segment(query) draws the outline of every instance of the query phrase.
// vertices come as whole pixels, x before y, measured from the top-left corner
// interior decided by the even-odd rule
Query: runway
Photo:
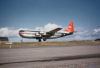
[[[54,64],[56,65],[62,62],[63,65],[64,63],[68,64],[66,63],[70,64],[75,63],[73,64],[77,63],[75,64],[82,62],[80,63],[84,62],[82,63],[91,62],[89,61],[94,62],[94,61],[96,62],[98,61],[99,63],[100,59],[100,44],[85,44],[83,45],[57,45],[53,46],[55,45],[51,46],[53,45],[49,46],[50,45],[46,46],[28,46],[16,47],[12,47],[11,49],[8,47],[0,47],[0,68],[7,68],[5,67],[14,68],[25,68],[25,65],[30,66],[28,67],[32,66],[34,67],[36,65],[40,66],[44,66],[42,65],[46,66],[47,63],[47,65],[49,64],[54,65]],[[34,62],[35,64],[34,66],[33,64]]]

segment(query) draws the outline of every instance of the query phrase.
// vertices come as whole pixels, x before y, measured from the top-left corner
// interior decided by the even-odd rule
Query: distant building
[[[100,37],[99,39],[94,40],[96,41],[100,41]]]
[[[0,37],[0,43],[9,43],[9,39],[6,37]]]

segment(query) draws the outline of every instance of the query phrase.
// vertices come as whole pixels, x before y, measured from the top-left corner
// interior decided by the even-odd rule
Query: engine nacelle
[[[41,36],[42,35],[46,35],[46,32],[44,31],[40,31]]]
[[[41,34],[40,33],[36,33],[35,36],[37,37],[41,37]]]
[[[41,36],[46,35],[46,32],[45,31],[41,31],[35,34],[36,37],[43,37]]]

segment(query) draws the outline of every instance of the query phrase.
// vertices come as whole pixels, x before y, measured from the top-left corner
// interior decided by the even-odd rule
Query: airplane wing
[[[49,34],[53,34],[58,31],[62,29],[63,28],[57,28],[53,30],[52,30],[46,33]]]

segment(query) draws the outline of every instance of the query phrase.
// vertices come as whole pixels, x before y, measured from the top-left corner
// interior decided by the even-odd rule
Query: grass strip
[[[13,46],[35,46],[39,45],[37,46],[50,45],[67,45],[80,44],[100,44],[100,41],[69,41],[65,42],[27,42],[19,43],[15,42],[11,44],[0,43],[0,47],[9,47],[10,45]]]

